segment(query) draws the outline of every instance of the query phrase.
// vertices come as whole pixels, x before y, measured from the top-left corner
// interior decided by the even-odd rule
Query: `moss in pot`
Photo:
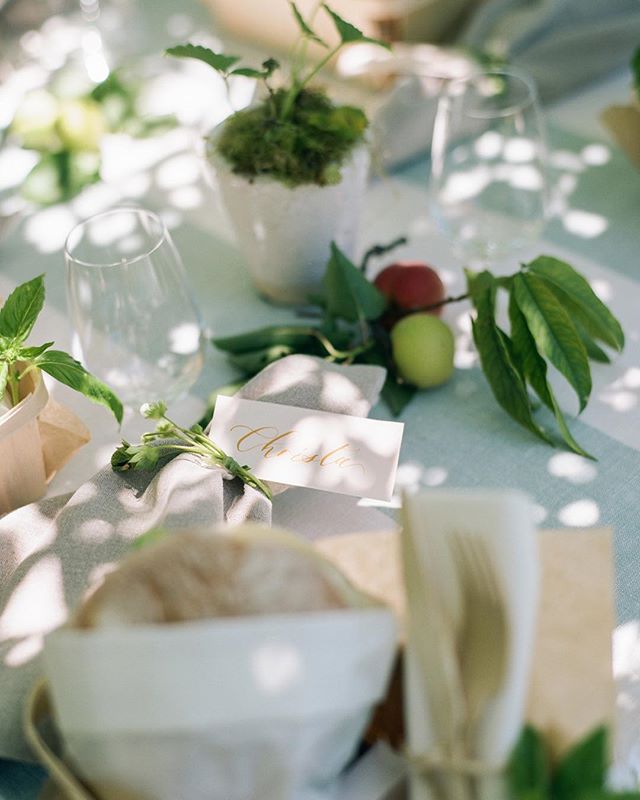
[[[169,48],[168,55],[201,60],[219,72],[225,80],[237,74],[261,80],[265,95],[258,104],[233,114],[208,137],[207,155],[253,280],[261,294],[274,301],[288,303],[305,302],[310,294],[319,291],[329,245],[333,240],[346,252],[354,256],[359,218],[369,164],[366,136],[369,123],[362,109],[334,103],[322,89],[313,86],[314,79],[342,48],[357,41],[389,46],[368,37],[323,4],[317,8],[332,18],[338,41],[331,46],[314,33],[311,19],[305,20],[293,2],[290,6],[300,29],[300,37],[293,49],[290,72],[278,87],[274,84],[281,69],[275,58],[266,60],[260,69],[238,66],[240,58],[189,44]],[[306,49],[310,40],[324,47],[326,54],[315,64],[305,64]]]

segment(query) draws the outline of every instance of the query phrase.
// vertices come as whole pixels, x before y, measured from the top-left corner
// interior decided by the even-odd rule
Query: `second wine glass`
[[[547,208],[546,151],[544,131],[534,82],[526,73],[510,68],[476,73],[468,77],[452,81],[445,87],[440,98],[434,126],[431,159],[430,210],[438,227],[451,242],[456,255],[472,266],[492,264],[531,246],[539,239],[545,223]]]
[[[173,400],[188,390],[198,377],[203,364],[204,339],[199,314],[190,293],[180,257],[162,220],[152,212],[137,208],[120,208],[99,214],[77,225],[69,235],[65,249],[68,306],[82,360],[90,370],[111,386],[129,407],[158,399]]]

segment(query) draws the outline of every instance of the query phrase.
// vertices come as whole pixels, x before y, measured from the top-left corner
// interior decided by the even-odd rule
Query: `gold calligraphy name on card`
[[[385,501],[392,498],[403,430],[403,424],[384,420],[375,420],[274,403],[221,396],[217,399],[210,432],[210,436],[224,452],[248,467],[262,480]]]
[[[301,437],[293,430],[281,432],[274,426],[264,426],[254,427],[244,424],[236,424],[229,429],[233,433],[241,433],[234,445],[239,454],[258,450],[264,459],[273,458],[284,458],[294,463],[310,464],[315,463],[321,467],[358,468],[366,474],[366,467],[361,462],[355,461],[348,453],[356,453],[359,449],[354,448],[349,442],[345,442],[326,452],[313,452],[298,443]]]

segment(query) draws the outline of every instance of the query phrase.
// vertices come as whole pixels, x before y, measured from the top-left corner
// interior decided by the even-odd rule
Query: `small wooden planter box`
[[[40,372],[35,369],[21,381],[21,394],[23,398],[19,403],[0,417],[0,515],[36,500],[43,496],[46,490],[46,473],[40,433],[37,418],[47,403],[49,396]]]

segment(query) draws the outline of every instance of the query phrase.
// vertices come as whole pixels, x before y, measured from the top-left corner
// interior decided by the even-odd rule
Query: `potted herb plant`
[[[47,473],[38,419],[48,402],[49,398],[42,376],[43,371],[110,410],[121,423],[123,411],[120,401],[108,387],[86,371],[82,365],[65,352],[51,349],[53,341],[37,346],[27,346],[26,341],[43,306],[45,294],[43,275],[18,286],[9,296],[0,309],[0,515],[41,497],[45,493]]]
[[[342,48],[354,42],[368,42],[387,47],[385,43],[371,39],[324,4],[318,10],[330,17],[336,32],[336,43],[329,44],[312,30],[313,19],[305,20],[294,3],[289,4],[301,34],[292,54],[290,75],[278,85],[274,82],[281,66],[271,57],[258,69],[238,65],[240,57],[216,53],[204,47],[188,44],[169,48],[168,55],[201,60],[221,74],[226,81],[235,74],[258,79],[264,88],[264,98],[252,107],[234,113],[208,138],[206,151],[256,288],[266,299],[281,303],[301,303],[320,288],[330,242],[335,241],[347,255],[354,256],[360,212],[369,165],[367,142],[368,119],[362,109],[334,103],[322,89],[313,85],[314,79]],[[309,41],[324,48],[324,55],[317,63],[307,64],[304,59]]]

